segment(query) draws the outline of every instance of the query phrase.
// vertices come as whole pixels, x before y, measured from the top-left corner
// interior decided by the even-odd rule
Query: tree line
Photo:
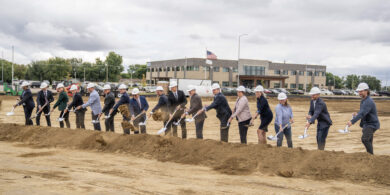
[[[326,85],[329,86],[335,86],[336,89],[340,89],[344,88],[353,89],[357,88],[358,84],[362,82],[363,82],[367,83],[372,90],[377,90],[377,91],[381,90],[381,81],[374,76],[364,75],[359,76],[354,74],[348,75],[344,77],[340,77],[331,73],[327,72],[326,75]]]
[[[133,78],[142,78],[146,73],[146,65],[131,65],[127,73],[123,73],[124,69],[122,56],[113,52],[109,52],[104,61],[99,58],[95,59],[95,62],[86,62],[79,58],[69,58],[67,59],[59,57],[50,58],[46,60],[34,61],[27,65],[21,64],[14,64],[14,79],[23,80],[38,80],[40,81],[47,80],[51,82],[54,81],[68,80],[74,78],[80,79],[80,81],[90,81],[97,82],[101,81],[110,82],[116,82],[123,78],[130,78],[130,68],[133,72]],[[12,63],[6,60],[0,60],[0,64],[3,69],[3,78],[4,82],[10,83],[12,79]],[[106,76],[108,76],[108,80],[106,80]]]

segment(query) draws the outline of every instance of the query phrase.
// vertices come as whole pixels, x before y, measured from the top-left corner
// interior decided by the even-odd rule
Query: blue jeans
[[[326,142],[326,140],[328,133],[330,127],[329,126],[327,127],[319,128],[321,127],[317,126],[317,137],[316,135],[317,140],[318,150],[324,150]]]
[[[291,126],[289,127],[284,128],[283,132],[281,132],[278,136],[277,142],[277,146],[280,147],[282,146],[283,138],[283,136],[284,134],[287,140],[287,144],[289,148],[292,148],[293,147],[292,140]],[[280,126],[275,124],[275,132],[278,133],[280,129]]]

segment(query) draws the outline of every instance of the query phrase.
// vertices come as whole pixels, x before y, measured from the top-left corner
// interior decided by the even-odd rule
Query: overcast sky
[[[45,59],[56,56],[82,58],[86,61],[93,61],[97,57],[104,58],[109,51],[114,51],[123,56],[125,64],[143,63],[149,61],[190,57],[204,57],[206,48],[222,59],[237,59],[238,34],[249,34],[241,38],[241,58],[260,59],[278,62],[305,63],[327,65],[329,71],[341,76],[348,74],[372,74],[385,81],[387,75],[390,85],[390,0],[345,0],[341,1],[307,0],[265,0],[261,1],[247,0],[164,0],[122,0],[99,1],[75,0],[36,0],[32,1],[8,0],[0,0],[0,50],[4,52],[4,58],[11,60],[11,45],[15,45],[15,62],[27,64],[33,60]]]

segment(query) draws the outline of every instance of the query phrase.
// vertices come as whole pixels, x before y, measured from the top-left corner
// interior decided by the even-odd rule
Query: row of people
[[[197,95],[195,86],[189,86],[188,91],[190,98],[190,105],[186,109],[187,99],[183,91],[177,89],[177,82],[171,82],[169,86],[170,90],[166,96],[161,86],[157,87],[156,92],[159,99],[157,104],[148,115],[149,104],[144,96],[140,96],[137,88],[133,89],[131,100],[127,92],[127,87],[123,84],[119,86],[120,100],[115,103],[115,96],[110,90],[110,85],[104,86],[105,99],[103,110],[100,104],[100,98],[92,82],[87,86],[90,96],[88,102],[84,103],[75,85],[70,88],[74,99],[68,104],[68,97],[62,84],[57,85],[59,97],[50,112],[50,103],[54,101],[53,95],[47,89],[47,85],[43,83],[37,97],[38,104],[36,121],[38,126],[41,113],[45,114],[47,125],[50,126],[50,114],[57,107],[61,111],[60,115],[64,118],[67,127],[70,128],[69,117],[69,111],[73,109],[76,114],[76,128],[85,128],[84,117],[87,106],[92,108],[92,121],[98,121],[103,113],[105,117],[106,131],[114,131],[114,117],[121,105],[127,106],[131,116],[123,116],[123,120],[134,124],[136,128],[135,133],[146,133],[146,126],[141,124],[159,111],[163,124],[166,128],[165,134],[171,134],[177,137],[177,126],[180,125],[183,139],[187,138],[186,123],[183,119],[190,114],[195,121],[196,137],[202,140],[204,122],[207,117],[205,113],[211,109],[215,109],[220,123],[220,141],[228,142],[230,124],[235,117],[238,122],[239,131],[241,143],[247,143],[247,136],[248,128],[253,125],[254,120],[259,116],[261,121],[257,130],[258,142],[262,144],[267,144],[266,134],[269,126],[273,119],[273,115],[262,86],[257,86],[255,90],[257,105],[257,111],[251,116],[248,98],[245,95],[245,88],[241,86],[237,88],[237,99],[232,112],[225,96],[221,92],[219,84],[212,84],[212,91],[214,95],[213,103],[203,106],[201,98]],[[357,90],[362,99],[359,112],[353,114],[353,119],[347,122],[348,127],[360,120],[360,125],[363,129],[362,141],[368,153],[373,153],[372,145],[374,132],[380,127],[375,104],[370,95],[369,86],[365,83],[360,83]],[[310,92],[311,100],[305,128],[309,128],[317,119],[317,145],[319,150],[324,150],[329,129],[332,123],[326,104],[320,97],[320,90],[315,86]],[[275,132],[283,131],[278,136],[277,147],[282,145],[283,136],[286,137],[288,147],[293,147],[291,125],[294,121],[292,109],[288,102],[286,94],[280,93],[278,97],[279,103],[276,107],[275,123]],[[23,83],[22,88],[24,89],[19,102],[14,106],[23,105],[25,113],[26,125],[32,125],[31,116],[32,111],[35,106],[27,83]],[[94,122],[94,130],[101,130],[99,122]],[[130,134],[130,129],[122,125],[125,134]],[[64,123],[60,120],[60,127],[64,127]]]

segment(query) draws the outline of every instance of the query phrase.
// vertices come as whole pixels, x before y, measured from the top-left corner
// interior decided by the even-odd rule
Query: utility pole
[[[4,62],[3,64],[4,57],[3,50],[2,53],[2,62],[1,60],[2,63],[2,81],[4,85],[4,76],[3,78],[4,74],[3,73],[4,73],[3,69],[4,71]]]
[[[307,63],[305,66],[305,74],[304,72],[305,76],[305,84],[304,88],[305,90],[305,94],[307,91],[307,73],[308,75],[307,68]]]
[[[237,67],[237,71],[238,69],[237,74],[238,72],[237,77],[237,86],[240,86],[240,66],[239,68],[240,64],[239,62],[240,58],[240,40],[242,36],[246,36],[249,34],[240,34],[238,37],[238,52]]]
[[[85,66],[84,68],[84,83],[85,81]]]
[[[106,64],[106,82],[108,82],[108,64]]]
[[[11,80],[12,78],[11,85],[12,90],[13,89],[14,75],[14,46],[12,46],[12,65],[11,63],[12,67],[12,77]]]

